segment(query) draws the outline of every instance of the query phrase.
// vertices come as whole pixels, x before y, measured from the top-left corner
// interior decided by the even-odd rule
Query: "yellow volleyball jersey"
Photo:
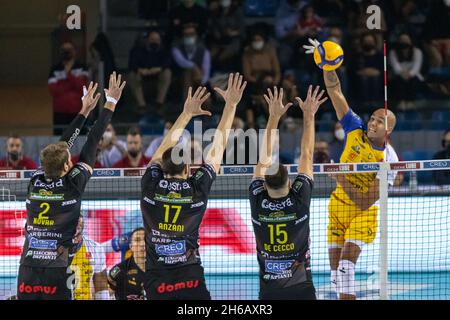
[[[350,110],[340,121],[346,134],[345,143],[343,151],[340,159],[340,163],[354,163],[377,162],[384,162],[384,148],[377,148],[370,143],[367,136],[362,119],[351,110]],[[345,174],[346,179],[353,185],[364,193],[368,191],[369,186],[373,183],[376,178],[377,173],[358,173],[354,174]],[[356,205],[350,199],[341,185],[338,184],[331,197],[336,199],[345,204],[352,205]]]
[[[99,273],[106,269],[106,258],[102,247],[94,241],[84,238],[83,237],[83,242],[80,248],[75,255],[71,264],[71,267],[75,274],[76,284],[74,291],[74,300],[93,300],[94,298],[93,277],[95,273]]]

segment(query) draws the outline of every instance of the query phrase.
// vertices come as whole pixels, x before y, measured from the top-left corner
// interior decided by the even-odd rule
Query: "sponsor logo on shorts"
[[[19,287],[19,292],[21,293],[25,293],[29,294],[34,293],[43,293],[47,295],[55,295],[57,288],[56,286],[47,286],[37,285],[31,286],[33,285],[27,285],[23,282],[22,282]]]
[[[183,241],[175,241],[168,244],[159,245],[155,245],[155,249],[157,254],[161,256],[174,256],[184,254],[186,253],[186,245],[185,240],[181,240]]]
[[[26,257],[31,257],[32,259],[43,260],[56,260],[58,253],[56,252],[50,251],[28,250]]]
[[[32,237],[31,237],[29,241],[29,248],[32,249],[51,250],[56,250],[57,248],[57,240],[42,240]]]
[[[199,284],[199,280],[189,280],[191,281],[179,282],[172,284],[161,283],[158,287],[157,290],[158,293],[161,294],[168,292],[169,293],[171,292],[180,290],[197,288]]]

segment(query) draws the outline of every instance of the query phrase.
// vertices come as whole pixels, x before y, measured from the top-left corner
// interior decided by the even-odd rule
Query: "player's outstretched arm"
[[[189,87],[188,91],[188,95],[184,105],[183,111],[171,128],[164,138],[161,144],[158,148],[154,154],[150,163],[160,163],[160,162],[165,151],[175,146],[178,142],[185,128],[191,119],[196,116],[202,115],[206,115],[210,116],[211,113],[202,109],[202,104],[209,98],[210,94],[207,92],[205,87],[199,87],[192,96],[192,87]]]
[[[105,89],[106,99],[107,100],[97,120],[88,135],[87,140],[81,151],[79,161],[88,165],[91,171],[95,163],[97,146],[111,119],[126,83],[127,82],[121,80],[121,75],[116,76],[116,71],[110,76],[108,89]]]
[[[225,105],[222,116],[215,133],[211,147],[208,152],[206,158],[207,163],[214,167],[215,172],[219,172],[221,162],[224,150],[227,144],[229,132],[234,118],[237,106],[240,101],[247,82],[243,80],[243,76],[238,73],[229,75],[228,86],[226,90],[222,90],[217,87],[213,89],[222,96],[225,101]]]
[[[74,119],[66,130],[65,130],[60,138],[60,141],[65,141],[68,145],[70,150],[73,145],[85,123],[86,120],[92,110],[95,109],[97,103],[100,97],[100,93],[95,94],[98,84],[96,83],[90,82],[88,89],[84,85],[83,88],[82,107],[79,113]]]
[[[340,82],[336,72],[334,71],[328,71],[323,71],[325,85],[327,90],[328,96],[330,97],[337,116],[340,121],[349,110],[349,107],[346,99],[342,92]],[[310,45],[304,45],[305,53],[308,54],[313,54],[316,48],[320,46],[320,42],[315,39],[308,39]]]
[[[313,158],[315,139],[315,115],[318,109],[328,98],[326,97],[321,100],[324,93],[323,89],[319,94],[319,86],[317,86],[313,93],[311,85],[308,90],[307,98],[303,102],[298,96],[296,99],[303,113],[303,131],[300,148],[301,152],[298,167],[298,174],[302,173],[305,174],[311,178],[313,178]]]
[[[340,120],[347,114],[350,109],[347,101],[341,89],[341,84],[336,71],[327,71],[323,71],[325,85],[327,90],[328,95],[331,100],[337,116],[338,120]]]
[[[284,93],[282,87],[279,91],[277,87],[274,87],[273,92],[268,88],[268,93],[264,95],[264,98],[268,104],[269,113],[269,117],[261,146],[258,163],[255,169],[254,178],[259,177],[263,177],[267,168],[271,166],[272,162],[272,152],[274,140],[276,136],[276,130],[278,127],[279,122],[284,113],[293,105],[290,103],[283,105],[283,99]]]

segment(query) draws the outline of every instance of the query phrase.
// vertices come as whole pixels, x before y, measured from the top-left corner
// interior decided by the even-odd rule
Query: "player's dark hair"
[[[265,175],[265,180],[266,184],[269,188],[277,190],[282,188],[285,186],[288,179],[288,172],[285,166],[281,164],[279,164],[275,166],[277,167],[277,171],[273,174],[267,175]]]
[[[173,159],[172,158],[172,152],[174,148],[170,148],[164,152],[162,156],[162,168],[164,173],[172,176],[182,174],[185,169],[186,165],[183,160],[181,163],[174,163]],[[179,153],[179,154],[182,159],[183,157],[183,150],[175,150],[180,152]]]
[[[131,232],[130,237],[130,242],[132,241],[134,234],[140,231],[144,231],[145,233],[145,229],[143,227],[139,227],[135,229]]]
[[[130,127],[127,133],[127,135],[135,136],[137,135],[142,136],[141,132],[139,128],[140,127],[133,126],[131,127]]]
[[[64,169],[64,165],[69,160],[68,145],[65,141],[59,141],[61,142],[54,143],[47,146],[41,151],[40,155],[40,159],[41,165],[46,177],[52,179],[59,178],[61,173]]]

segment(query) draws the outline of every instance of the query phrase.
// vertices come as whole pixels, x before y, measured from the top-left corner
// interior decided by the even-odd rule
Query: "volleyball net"
[[[440,174],[441,170],[450,170],[450,160],[389,163],[345,164],[323,164],[314,166],[315,181],[310,210],[311,248],[311,266],[318,299],[336,299],[336,294],[330,285],[330,274],[328,233],[330,197],[336,186],[333,175],[352,174],[355,178],[369,174],[377,174],[380,182],[378,207],[372,244],[364,245],[356,266],[356,294],[358,299],[419,299],[450,299],[450,186],[438,186],[433,183],[433,175]],[[259,290],[258,266],[256,258],[256,250],[248,198],[248,188],[255,166],[223,166],[213,186],[200,231],[201,256],[206,276],[206,282],[213,299],[257,299]],[[141,177],[144,169],[96,169],[88,185],[82,203],[82,212],[84,219],[84,236],[101,244],[106,255],[104,267],[109,270],[126,256],[126,248],[120,247],[121,241],[127,237],[131,231],[143,225],[139,202]],[[0,299],[5,299],[16,294],[19,260],[24,240],[24,228],[26,216],[25,203],[28,182],[32,171],[0,171]],[[288,166],[291,178],[295,177],[297,165]],[[395,172],[397,176],[396,186],[388,185]]]

